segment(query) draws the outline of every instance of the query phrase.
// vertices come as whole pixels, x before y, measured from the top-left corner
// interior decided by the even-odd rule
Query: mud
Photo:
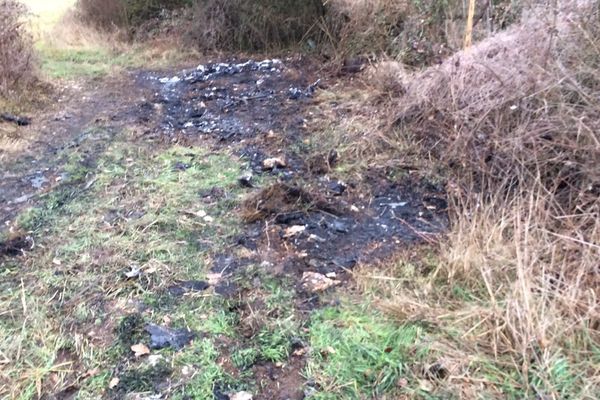
[[[445,229],[448,223],[445,205],[440,192],[423,192],[422,189],[416,190],[407,183],[401,185],[390,183],[378,193],[374,193],[366,199],[354,199],[343,194],[337,195],[338,199],[329,201],[334,205],[348,203],[353,205],[344,207],[340,205],[331,208],[343,211],[337,215],[319,210],[305,212],[297,211],[277,215],[274,220],[276,226],[272,231],[278,235],[271,235],[271,246],[278,245],[293,248],[298,257],[297,263],[288,267],[289,272],[297,272],[311,270],[324,274],[348,269],[360,264],[369,264],[390,256],[399,247],[418,242],[434,240],[437,235]],[[303,231],[286,238],[285,230],[292,226],[303,227]],[[437,205],[432,204],[428,199],[438,199]]]
[[[390,181],[382,177],[369,178],[368,193],[362,193],[330,175],[333,167],[340,161],[336,149],[326,149],[317,155],[296,150],[303,139],[311,135],[307,130],[308,109],[316,104],[313,97],[320,85],[327,85],[309,64],[300,60],[289,59],[206,64],[172,75],[141,74],[137,77],[153,88],[154,94],[151,108],[155,111],[156,130],[169,137],[183,137],[192,141],[208,136],[218,140],[217,147],[227,147],[246,160],[253,175],[269,174],[277,176],[280,182],[268,187],[252,191],[252,178],[241,172],[240,184],[251,191],[241,210],[241,218],[248,223],[247,234],[240,237],[237,243],[252,250],[280,246],[288,251],[291,246],[302,260],[296,270],[336,271],[389,256],[399,246],[420,241],[434,240],[436,234],[443,232],[448,223],[443,190],[409,179]],[[286,238],[282,232],[290,226],[301,226],[305,228],[301,234]],[[265,161],[274,158],[284,161],[275,168],[265,168]],[[264,228],[265,224],[272,226],[270,231]]]

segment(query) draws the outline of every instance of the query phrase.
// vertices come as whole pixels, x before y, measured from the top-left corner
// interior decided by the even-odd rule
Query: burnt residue
[[[28,237],[24,236],[17,236],[4,241],[0,241],[0,257],[15,257],[21,255],[26,251],[31,249],[33,244],[32,239]]]
[[[142,76],[157,86],[153,101],[153,107],[161,111],[160,124],[161,131],[170,135],[183,134],[188,136],[201,135],[209,135],[223,141],[240,140],[272,131],[289,131],[289,120],[286,116],[293,115],[298,106],[290,107],[293,103],[300,103],[313,95],[318,83],[310,83],[304,78],[292,78],[287,74],[283,61],[275,60],[255,61],[251,60],[241,63],[215,63],[198,66],[195,70],[187,70],[169,77],[147,74]],[[302,124],[302,119],[294,122]],[[144,104],[145,109],[150,109],[148,105]]]
[[[273,227],[269,236],[269,246],[277,246],[278,241],[286,250],[292,248],[298,256],[286,266],[287,272],[296,272],[299,276],[302,271],[310,270],[325,273],[349,269],[360,263],[368,264],[386,258],[399,248],[413,243],[432,242],[449,226],[443,192],[423,192],[419,187],[408,183],[398,184],[389,184],[384,188],[380,188],[370,198],[360,199],[336,193],[327,198],[330,209],[339,211],[336,213],[328,212],[322,208],[304,208],[300,202],[292,203],[296,207],[279,207],[280,213],[269,214],[266,221]],[[254,225],[265,225],[264,219]]]

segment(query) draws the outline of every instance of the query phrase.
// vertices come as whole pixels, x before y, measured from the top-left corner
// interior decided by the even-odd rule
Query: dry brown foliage
[[[568,1],[558,3],[557,8],[535,8],[528,11],[522,22],[477,44],[469,51],[460,51],[439,66],[403,76],[404,94],[393,103],[397,111],[393,132],[384,139],[388,142],[410,137],[421,151],[421,156],[443,166],[449,179],[449,195],[454,204],[452,231],[442,249],[442,261],[433,278],[438,285],[444,282],[451,288],[458,286],[474,294],[474,301],[458,300],[442,290],[413,296],[398,295],[384,307],[402,320],[412,315],[444,327],[450,326],[461,331],[466,340],[463,352],[477,351],[518,372],[520,379],[516,384],[528,397],[563,398],[576,395],[588,399],[600,390],[598,371],[584,354],[600,345],[600,263],[600,68],[600,10],[597,2]],[[587,378],[575,385],[556,377],[556,367],[564,361]]]
[[[27,31],[25,26],[27,11],[26,7],[18,1],[12,0],[0,0],[0,97],[8,97],[16,92],[25,88],[35,80],[36,76],[36,60],[33,48],[33,41],[31,36]]]
[[[240,213],[244,221],[249,223],[280,215],[297,212],[307,212],[313,210],[320,210],[336,214],[340,213],[338,209],[319,196],[310,193],[306,190],[302,188],[282,183],[276,183],[261,190],[248,198],[243,202]]]

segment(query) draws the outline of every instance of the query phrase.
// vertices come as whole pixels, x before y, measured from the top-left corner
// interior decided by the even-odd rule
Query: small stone
[[[336,232],[343,233],[348,233],[349,231],[348,225],[345,223],[341,221],[335,220],[331,225],[331,226]]]
[[[118,377],[117,379],[116,377],[110,380],[109,385],[108,384],[109,389],[114,389],[118,385],[120,381]]]
[[[230,395],[230,400],[253,400],[253,395],[247,392],[243,391]]]
[[[328,188],[329,191],[335,196],[340,196],[346,191],[347,187],[347,186],[344,182],[337,180],[339,181],[334,181],[329,183]]]
[[[176,350],[179,350],[189,343],[194,339],[195,335],[194,333],[186,329],[178,329],[176,330],[152,324],[148,324],[145,328],[146,332],[151,335],[151,347],[155,349],[162,349],[170,346]]]
[[[238,180],[239,184],[243,187],[252,188],[254,187],[252,180],[253,180],[253,176],[251,173],[247,173],[238,178]]]
[[[136,265],[132,265],[130,271],[125,272],[125,276],[130,279],[138,277],[141,273],[141,271],[140,267]]]
[[[148,359],[148,363],[152,366],[154,367],[154,366],[158,365],[158,363],[164,358],[160,355],[149,355]]]
[[[316,242],[318,242],[323,243],[327,240],[317,235],[313,234],[312,233],[309,237],[309,241]]]

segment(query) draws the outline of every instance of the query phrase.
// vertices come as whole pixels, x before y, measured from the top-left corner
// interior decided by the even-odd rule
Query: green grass
[[[218,364],[219,352],[212,341],[208,339],[204,339],[195,343],[192,349],[188,350],[186,353],[176,357],[175,364],[182,367],[184,366],[188,367],[190,371],[194,371],[192,377],[186,384],[173,398],[176,399],[184,399],[188,398],[199,399],[209,399],[213,398],[214,389],[218,385],[225,382],[228,378],[220,365]]]
[[[65,162],[62,169],[66,177],[59,188],[43,196],[39,204],[23,213],[18,219],[19,225],[35,238],[37,251],[22,260],[0,261],[1,281],[0,307],[10,313],[0,321],[0,352],[12,361],[5,374],[7,379],[15,383],[12,395],[20,399],[31,399],[42,393],[54,393],[75,376],[89,370],[98,369],[101,376],[82,382],[82,392],[89,398],[99,398],[106,389],[105,383],[115,365],[124,362],[124,381],[141,381],[147,389],[158,372],[131,358],[130,342],[117,346],[119,320],[128,315],[128,300],[155,298],[169,285],[178,280],[201,279],[207,274],[207,260],[212,252],[218,251],[236,231],[237,222],[231,210],[238,198],[236,180],[241,166],[226,154],[208,154],[200,148],[171,147],[162,149],[127,142],[124,135],[117,135],[107,148],[98,148],[92,139],[57,156]],[[143,322],[162,323],[163,317],[170,316],[174,326],[188,326],[195,331],[215,338],[221,335],[234,335],[233,316],[222,310],[223,304],[209,299],[200,298],[187,302],[172,302],[165,308],[157,308],[154,315],[143,315]],[[77,364],[63,365],[57,357],[67,338],[74,338]],[[202,192],[216,187],[222,188],[228,195],[228,200],[209,204],[202,203]],[[149,273],[132,280],[126,279],[123,273],[136,264]],[[193,383],[195,393],[206,393],[209,380]],[[98,348],[98,339],[90,340],[89,332],[100,332],[104,344]],[[183,350],[182,356],[193,354],[194,348]],[[58,376],[57,382],[51,386],[49,376]],[[176,169],[177,163],[186,163],[187,169]],[[165,351],[165,357],[174,357],[173,352]],[[91,159],[84,154],[95,154],[98,159]]]
[[[43,72],[50,78],[69,79],[81,77],[86,77],[91,78],[104,76],[123,68],[138,65],[131,54],[122,53],[117,54],[102,48],[56,48],[45,46],[38,46],[38,51],[41,56]]]
[[[398,383],[399,379],[411,376],[412,364],[418,361],[414,354],[416,349],[423,346],[418,342],[423,332],[420,327],[413,325],[400,326],[388,320],[378,312],[368,307],[361,308],[346,306],[339,309],[331,308],[318,311],[311,320],[310,329],[310,342],[312,354],[307,370],[308,377],[316,382],[321,389],[313,399],[348,399],[379,398],[384,395],[398,393]]]

